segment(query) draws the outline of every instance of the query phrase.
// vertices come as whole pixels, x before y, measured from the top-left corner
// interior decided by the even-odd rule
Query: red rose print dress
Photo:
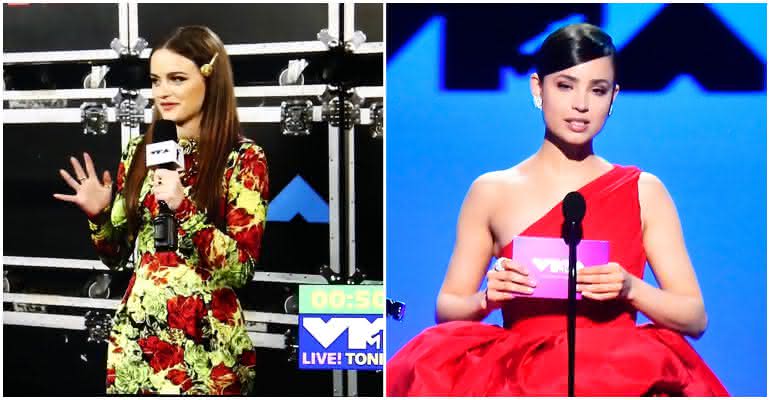
[[[261,148],[252,143],[244,143],[229,155],[222,183],[225,189],[222,201],[226,227],[224,231],[215,227],[188,196],[197,175],[197,143],[182,139],[186,168],[180,175],[186,196],[176,213],[178,224],[178,250],[174,252],[155,252],[152,221],[158,212],[158,204],[151,190],[153,172],[149,171],[140,192],[140,223],[136,242],[137,258],[128,288],[115,314],[108,348],[107,371],[107,394],[159,393],[164,394],[214,394],[239,395],[249,391],[254,379],[255,351],[245,328],[243,313],[233,288],[245,285],[251,278],[260,250],[260,243],[266,221],[268,186],[266,158]],[[102,261],[112,269],[120,270],[129,267],[128,257],[134,250],[134,243],[126,230],[126,204],[123,192],[126,175],[140,138],[132,139],[122,156],[116,181],[117,195],[108,212],[110,217],[102,226],[90,222],[93,242]]]

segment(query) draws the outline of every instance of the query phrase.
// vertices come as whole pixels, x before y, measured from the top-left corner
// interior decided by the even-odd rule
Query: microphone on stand
[[[177,142],[176,124],[169,120],[157,120],[153,132],[153,142],[146,145],[146,164],[148,168],[175,170],[184,167],[184,155]],[[156,251],[175,251],[177,247],[177,222],[171,210],[164,201],[159,201],[159,215],[153,219],[154,237]]]
[[[569,245],[571,241],[575,241],[576,246],[582,239],[582,223],[586,210],[586,203],[584,197],[578,192],[570,192],[565,197],[562,204],[562,213],[564,217],[564,222],[562,226],[562,236],[567,244]]]
[[[576,285],[577,263],[577,247],[581,240],[583,235],[582,228],[582,221],[585,215],[586,209],[586,203],[584,198],[579,192],[570,192],[565,197],[562,204],[562,211],[564,218],[564,222],[562,226],[562,236],[569,248],[568,302],[567,319],[568,353],[568,397],[574,397],[575,355],[575,335],[576,313]]]

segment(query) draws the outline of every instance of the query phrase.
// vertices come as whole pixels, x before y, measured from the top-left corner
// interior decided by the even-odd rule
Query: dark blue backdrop
[[[509,168],[534,152],[542,142],[543,125],[540,113],[532,105],[528,84],[532,54],[547,33],[566,23],[585,21],[601,26],[612,35],[619,50],[621,91],[612,116],[595,141],[596,152],[614,163],[637,166],[662,178],[677,205],[689,250],[704,295],[710,322],[705,336],[692,343],[734,396],[766,396],[766,282],[766,5],[616,5],[486,6],[388,5],[387,124],[387,297],[407,302],[406,318],[402,322],[387,321],[387,353],[390,357],[420,331],[434,324],[435,301],[454,243],[456,219],[465,193],[474,178],[486,171]],[[487,319],[491,323],[501,323],[499,312]],[[648,266],[644,279],[655,283]]]

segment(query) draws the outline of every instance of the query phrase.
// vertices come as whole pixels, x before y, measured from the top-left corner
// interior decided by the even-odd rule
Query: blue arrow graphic
[[[270,203],[268,209],[268,221],[275,222],[289,222],[298,214],[304,218],[308,223],[328,223],[329,208],[325,200],[321,197],[297,174],[292,180]]]

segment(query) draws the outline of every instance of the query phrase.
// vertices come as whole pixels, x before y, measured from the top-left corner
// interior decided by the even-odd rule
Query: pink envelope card
[[[512,259],[527,267],[530,275],[537,283],[533,293],[525,297],[568,299],[568,264],[569,250],[568,246],[562,238],[551,238],[518,236],[513,239],[512,254]],[[609,262],[609,242],[597,240],[582,240],[577,246],[577,269],[605,264]],[[583,296],[578,292],[576,298],[579,299]]]

